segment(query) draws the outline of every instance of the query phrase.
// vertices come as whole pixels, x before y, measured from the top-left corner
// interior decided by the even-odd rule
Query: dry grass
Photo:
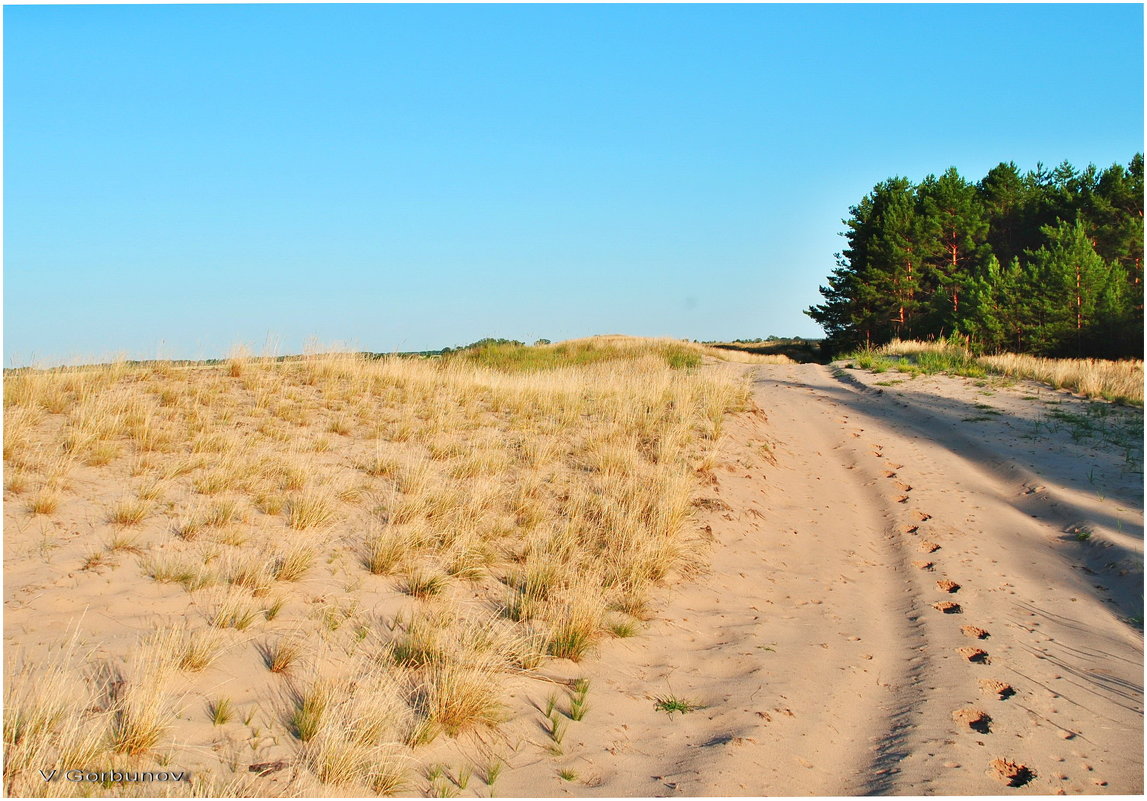
[[[294,494],[287,502],[288,525],[293,529],[301,530],[326,526],[334,522],[337,518],[337,508],[335,500],[330,492],[319,488],[313,488]]]
[[[388,795],[397,792],[405,786],[409,760],[400,741],[404,732],[410,729],[412,722],[408,701],[400,684],[385,672],[365,663],[357,663],[342,676],[317,680],[305,689],[294,694],[291,722],[303,746],[300,750],[303,761],[320,781],[334,785],[360,784],[368,786],[375,794]]]
[[[1087,396],[1142,405],[1144,396],[1144,368],[1142,360],[1113,361],[1090,359],[1049,359],[1013,354],[981,357],[980,361],[996,372],[1018,378],[1032,379],[1050,384],[1057,388],[1066,388]]]
[[[318,783],[345,786],[348,794],[401,792],[423,746],[438,737],[495,727],[515,712],[514,678],[555,658],[580,659],[649,610],[655,587],[687,574],[704,556],[688,525],[698,465],[713,452],[727,414],[746,407],[749,392],[734,368],[697,363],[737,356],[690,343],[599,338],[548,353],[524,370],[466,360],[369,359],[338,352],[275,361],[238,351],[218,366],[112,365],[10,374],[5,383],[5,457],[10,519],[26,526],[27,514],[51,515],[76,532],[59,564],[72,570],[100,547],[109,525],[123,543],[147,542],[146,553],[76,574],[96,608],[122,596],[106,592],[107,583],[144,600],[128,625],[154,632],[138,641],[105,636],[106,627],[88,626],[87,635],[118,668],[91,682],[93,655],[36,656],[42,677],[8,660],[5,779],[10,792],[32,792],[39,767],[57,764],[58,754],[93,753],[73,764],[158,760],[170,747],[220,760],[199,789],[228,786],[225,756],[187,724],[186,699],[235,697],[249,684],[261,698],[286,693],[283,713],[250,728],[295,748],[300,793]],[[156,623],[150,600],[162,604],[162,616],[202,621],[192,626]],[[234,667],[254,647],[268,670]]]
[[[893,341],[875,350],[877,354],[899,356],[918,356],[922,354],[934,354],[940,356],[953,356],[972,361],[991,372],[1020,379],[1030,379],[1046,383],[1058,389],[1068,389],[1089,397],[1139,405],[1143,405],[1144,389],[1144,368],[1142,360],[1059,359],[1009,353],[974,357],[967,349],[945,341]]]
[[[666,348],[679,348],[685,351],[715,360],[748,364],[794,364],[793,360],[782,354],[757,354],[688,341],[665,338],[651,340],[620,335],[606,335],[580,339],[571,340],[546,347],[554,348],[565,346],[589,345],[608,348],[614,348],[629,355],[647,350],[650,346]]]
[[[501,701],[498,677],[499,666],[491,659],[471,659],[464,663],[448,659],[435,659],[425,667],[418,704],[425,716],[425,724],[430,731],[441,730],[452,736],[471,728],[496,726],[504,717],[504,708]]]
[[[32,515],[40,515],[49,516],[55,513],[60,503],[60,493],[54,489],[43,489],[30,499],[27,504],[27,511]]]
[[[273,673],[287,673],[295,667],[305,652],[306,644],[300,637],[282,637],[257,646],[266,668]]]
[[[239,630],[244,630],[251,626],[258,617],[260,610],[246,593],[236,588],[227,591],[216,593],[212,607],[207,619],[210,625],[219,628],[233,628]]]
[[[875,349],[876,353],[891,355],[917,355],[921,353],[946,353],[955,350],[965,353],[971,353],[967,349],[950,343],[946,340],[930,341],[906,340],[893,339],[892,341]]]
[[[265,595],[270,589],[275,578],[273,574],[274,566],[268,559],[266,554],[260,550],[243,549],[229,552],[224,559],[222,570],[230,584],[247,590],[255,597]]]
[[[226,641],[219,631],[214,629],[203,629],[192,631],[176,629],[172,650],[176,665],[181,671],[198,672],[207,668],[219,657],[226,646]]]
[[[294,540],[286,544],[276,555],[270,567],[271,573],[275,581],[296,582],[302,579],[311,568],[315,559],[315,548],[305,540]]]
[[[45,794],[46,788],[37,771],[93,763],[106,753],[107,730],[111,715],[102,709],[95,685],[83,681],[77,668],[82,656],[77,653],[76,640],[72,638],[37,662],[25,661],[14,655],[8,655],[9,674],[4,690],[4,780],[5,796],[14,797]],[[101,710],[85,715],[77,713],[82,709]]]
[[[216,571],[199,556],[188,554],[167,553],[150,555],[141,561],[141,567],[144,573],[160,583],[179,583],[189,592],[201,589],[218,583],[219,577]]]
[[[107,522],[113,525],[122,527],[137,526],[147,517],[151,510],[151,505],[147,501],[136,498],[122,498],[108,511]]]
[[[111,707],[112,719],[109,733],[114,753],[138,756],[155,749],[172,726],[173,718],[166,686],[174,664],[174,655],[161,640],[152,640],[134,654],[133,662],[127,674],[114,673],[107,686],[107,695]]]
[[[446,589],[447,579],[445,575],[429,572],[420,568],[416,568],[409,571],[400,585],[402,591],[416,598],[426,599],[439,595]]]
[[[386,575],[393,571],[403,559],[417,550],[419,537],[416,531],[412,531],[410,526],[388,525],[381,528],[372,528],[365,536],[361,551],[362,564],[374,575]]]

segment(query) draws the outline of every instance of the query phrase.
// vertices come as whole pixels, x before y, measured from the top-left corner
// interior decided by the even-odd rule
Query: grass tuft
[[[289,528],[300,530],[323,527],[334,523],[338,516],[334,500],[330,493],[324,490],[312,488],[292,495],[286,505]]]
[[[273,562],[271,572],[275,581],[296,582],[302,579],[313,565],[315,558],[315,549],[308,543],[301,541],[296,541],[280,552]]]
[[[238,630],[246,630],[257,618],[260,613],[245,592],[235,590],[218,595],[212,611],[208,619],[209,624],[217,628],[234,628]]]
[[[413,597],[421,599],[428,599],[440,595],[448,585],[448,580],[446,576],[421,569],[413,569],[406,576],[401,584],[402,591]]]
[[[671,717],[674,712],[684,714],[696,711],[705,708],[703,705],[688,699],[678,697],[674,695],[668,695],[666,696],[660,696],[655,699],[655,709],[666,712]]]
[[[32,515],[40,515],[49,516],[55,513],[59,507],[60,499],[60,493],[52,489],[43,489],[29,500],[26,507],[28,512]]]
[[[282,674],[290,672],[298,663],[305,650],[305,644],[301,639],[294,637],[281,637],[281,638],[258,645],[256,647],[265,665],[270,672]]]
[[[183,632],[176,643],[174,653],[176,665],[180,670],[191,672],[199,672],[210,666],[221,654],[227,643],[219,631],[211,629],[188,632]]]
[[[208,704],[208,714],[214,726],[221,726],[226,724],[231,721],[234,711],[232,701],[227,697],[211,700]]]
[[[107,514],[107,522],[112,525],[126,527],[140,525],[150,512],[150,504],[138,498],[123,498],[116,503]]]

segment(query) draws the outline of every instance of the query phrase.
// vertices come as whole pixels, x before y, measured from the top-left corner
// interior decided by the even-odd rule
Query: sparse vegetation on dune
[[[1017,354],[1002,354],[981,357],[980,361],[998,373],[1019,378],[1028,378],[1047,383],[1057,388],[1066,388],[1087,396],[1142,405],[1144,395],[1144,366],[1141,360],[1112,361],[1096,359],[1050,359]]]
[[[1119,360],[1046,358],[1020,354],[1005,354],[977,356],[961,345],[946,341],[895,341],[871,350],[854,352],[842,358],[861,368],[879,372],[890,370],[908,373],[935,373],[942,372],[973,377],[995,374],[1044,382],[1061,389],[1069,389],[1089,397],[1142,406],[1144,386],[1143,360]]]
[[[445,358],[472,362],[502,370],[543,370],[630,359],[640,355],[654,354],[663,358],[669,366],[677,369],[698,367],[703,357],[739,363],[765,364],[792,363],[792,359],[780,353],[760,353],[740,348],[664,338],[658,339],[643,339],[617,335],[603,335],[529,347],[521,343],[498,340],[485,340],[445,354]]]
[[[35,774],[82,750],[88,763],[152,765],[178,757],[221,786],[249,779],[183,727],[193,717],[216,736],[237,730],[246,702],[230,677],[258,683],[260,697],[282,699],[278,709],[263,709],[248,759],[252,764],[263,737],[289,745],[300,781],[388,793],[402,789],[428,742],[498,726],[512,712],[507,683],[555,658],[581,660],[611,637],[633,634],[656,585],[700,562],[701,540],[691,537],[687,526],[697,475],[720,435],[725,414],[747,408],[749,393],[736,370],[696,369],[713,349],[686,343],[608,337],[532,348],[498,345],[433,360],[323,353],[285,360],[257,359],[240,350],[217,364],[175,367],[159,363],[10,373],[5,383],[7,521],[62,521],[78,533],[52,557],[52,569],[80,571],[78,581],[127,582],[162,600],[163,614],[139,610],[143,636],[102,641],[94,627],[83,635],[111,678],[95,680],[94,655],[46,652],[7,667],[5,786],[10,795],[83,791],[116,794],[116,788],[46,784]],[[82,687],[88,695],[54,691],[56,684]],[[31,681],[37,669],[51,681]],[[93,605],[104,602],[93,584]]]
[[[822,351],[822,341],[802,338],[791,338],[769,337],[768,339],[736,340],[729,342],[710,341],[702,343],[706,348],[716,349],[724,353],[723,358],[739,361],[744,357],[750,357],[744,361],[751,363],[792,363],[823,362],[826,356]],[[753,356],[762,357],[760,361],[751,360]]]

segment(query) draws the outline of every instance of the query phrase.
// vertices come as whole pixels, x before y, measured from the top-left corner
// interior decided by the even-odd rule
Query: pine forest
[[[877,184],[849,213],[843,235],[847,243],[821,292],[826,300],[805,312],[825,329],[833,351],[877,346],[895,339],[959,338],[978,352],[1015,352],[1051,356],[1115,358],[1143,357],[1143,157],[1140,152],[1125,166],[1077,169],[1066,161],[1051,171],[1041,166],[1022,174],[1014,163],[1000,163],[978,182],[968,182],[954,167],[916,183],[898,176]]]

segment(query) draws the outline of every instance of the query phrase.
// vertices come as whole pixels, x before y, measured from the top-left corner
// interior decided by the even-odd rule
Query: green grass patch
[[[910,355],[889,355],[863,350],[841,357],[851,361],[854,367],[868,370],[874,373],[882,373],[892,370],[913,376],[943,373],[975,378],[981,378],[989,374],[990,370],[978,362],[975,357],[962,351],[926,352]]]
[[[501,340],[482,340],[464,348],[445,354],[443,358],[461,360],[506,372],[525,372],[584,366],[603,362],[633,359],[648,354],[660,357],[673,369],[692,369],[702,364],[700,354],[684,346],[670,343],[641,346],[622,346],[609,342],[580,341],[555,345],[528,346],[521,342]]]
[[[665,712],[671,716],[675,712],[685,714],[705,708],[704,706],[688,699],[680,698],[674,695],[659,697],[655,700],[655,709]]]
[[[886,356],[880,355],[870,351],[859,351],[842,357],[852,362],[851,366],[855,368],[869,370],[876,373],[882,373],[895,366],[895,360]]]
[[[988,372],[973,356],[963,351],[950,350],[942,352],[922,352],[915,355],[915,363],[921,372],[926,374],[945,373],[977,378],[984,377]]]

